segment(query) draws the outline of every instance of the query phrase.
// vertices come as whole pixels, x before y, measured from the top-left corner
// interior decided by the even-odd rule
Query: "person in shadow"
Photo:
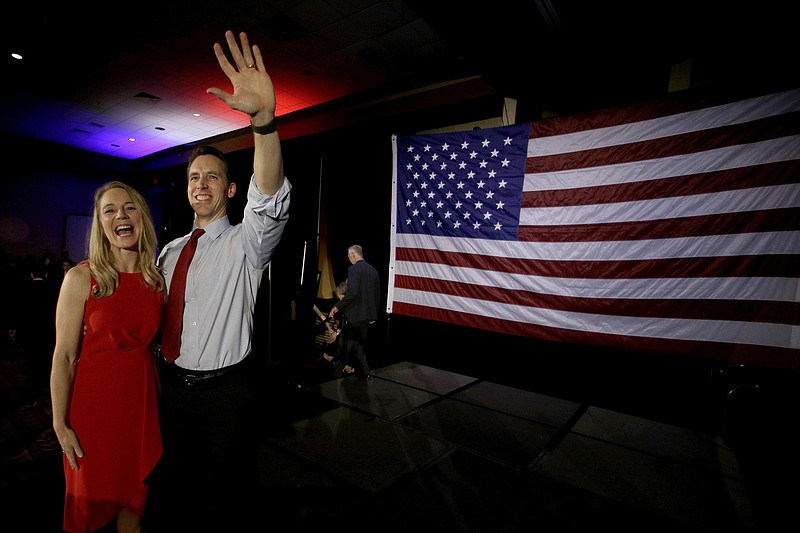
[[[380,303],[380,282],[379,275],[376,269],[364,259],[362,247],[358,245],[351,245],[348,249],[348,258],[352,266],[348,267],[347,288],[345,296],[334,305],[330,312],[332,319],[339,312],[345,312],[348,322],[348,350],[353,354],[350,360],[356,363],[357,367],[353,371],[362,379],[370,381],[371,377],[365,349],[370,326],[376,322]]]
[[[323,360],[333,366],[339,361],[344,360],[345,366],[342,371],[344,374],[352,374],[354,370],[347,359],[348,351],[346,343],[347,335],[347,318],[344,312],[338,314],[338,319],[331,319],[330,315],[324,315],[325,339],[326,343],[324,347],[322,356]],[[340,302],[345,296],[347,289],[347,281],[339,283],[335,290],[336,296]]]
[[[17,317],[19,321],[19,334],[27,349],[27,364],[31,377],[36,383],[46,385],[49,379],[53,349],[55,344],[55,312],[58,293],[53,287],[48,277],[47,267],[41,260],[30,264],[28,277],[21,279]]]

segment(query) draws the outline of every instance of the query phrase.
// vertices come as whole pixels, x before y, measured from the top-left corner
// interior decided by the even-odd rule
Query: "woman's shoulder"
[[[78,263],[68,271],[67,271],[66,275],[71,275],[75,270],[74,275],[91,275],[91,268],[87,259]]]
[[[74,299],[74,301],[84,300],[88,296],[92,281],[91,271],[88,264],[83,262],[70,269],[65,274],[61,289],[61,297],[66,298]]]
[[[64,278],[64,283],[77,284],[89,284],[91,280],[91,270],[88,261],[82,261],[67,271]]]

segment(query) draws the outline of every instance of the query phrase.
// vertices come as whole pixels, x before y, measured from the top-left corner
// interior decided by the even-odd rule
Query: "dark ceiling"
[[[0,131],[134,160],[193,141],[247,129],[247,117],[229,113],[204,92],[211,85],[228,88],[210,47],[229,29],[246,31],[263,50],[278,92],[279,114],[285,122],[302,113],[307,121],[319,116],[317,130],[327,127],[322,116],[340,101],[379,103],[381,98],[446,82],[477,77],[498,95],[523,101],[527,110],[570,113],[664,95],[677,69],[682,69],[691,86],[710,84],[756,87],[788,86],[798,82],[797,21],[789,2],[733,3],[696,0],[619,2],[552,0],[515,1],[499,0],[476,5],[444,0],[229,0],[225,2],[197,0],[123,6],[92,1],[7,7],[2,18],[3,87],[0,91]],[[122,137],[137,135],[136,151],[109,135],[115,129]],[[199,128],[184,121],[187,111],[202,111]],[[22,63],[8,57],[15,49],[26,53]]]

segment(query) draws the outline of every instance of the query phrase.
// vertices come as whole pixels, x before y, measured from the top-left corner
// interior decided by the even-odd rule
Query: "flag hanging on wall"
[[[695,356],[734,363],[787,368],[800,368],[800,89],[732,101],[701,102],[697,97],[675,95],[648,103],[509,126],[450,133],[392,137],[394,161],[388,312],[544,340]]]

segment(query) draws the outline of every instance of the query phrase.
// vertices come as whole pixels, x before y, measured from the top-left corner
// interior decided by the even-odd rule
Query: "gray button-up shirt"
[[[243,360],[251,351],[255,303],[263,274],[280,240],[288,218],[290,184],[287,179],[273,197],[262,194],[251,177],[243,220],[233,227],[226,216],[204,227],[205,233],[198,241],[198,246],[187,275],[181,349],[180,357],[174,363],[188,370],[214,370],[233,365]],[[163,269],[168,288],[181,250],[192,232],[165,245],[159,256],[158,264]]]

